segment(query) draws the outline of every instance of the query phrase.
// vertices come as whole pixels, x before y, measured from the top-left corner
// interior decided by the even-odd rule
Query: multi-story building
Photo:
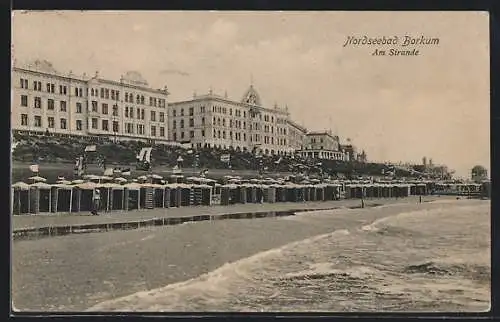
[[[12,95],[11,118],[12,127],[13,131],[38,132],[46,132],[64,135],[97,136],[109,136],[118,139],[132,139],[166,141],[168,136],[167,103],[168,89],[152,89],[138,72],[129,72],[118,81],[114,81],[100,78],[98,72],[91,78],[84,76],[78,77],[70,73],[63,75],[57,72],[48,61],[37,61],[22,68],[14,65],[12,73]]]
[[[289,119],[287,119],[288,130],[289,146],[292,151],[293,152],[302,150],[304,147],[307,131],[308,130],[304,127],[299,125],[293,121]]]
[[[322,159],[336,160],[345,161],[345,155],[340,149],[339,141],[339,137],[333,135],[328,131],[323,131],[321,132],[311,132],[307,133],[304,146],[304,149],[299,151],[301,157],[305,158]]]
[[[289,113],[287,108],[281,108],[276,105],[272,108],[264,107],[259,96],[252,84],[239,102],[228,99],[227,95],[221,96],[214,94],[211,89],[207,95],[194,95],[191,100],[169,103],[169,140],[184,143],[190,142],[193,147],[213,147],[225,149],[233,149],[237,151],[250,151],[270,155],[280,155],[289,154],[293,151],[289,139]]]

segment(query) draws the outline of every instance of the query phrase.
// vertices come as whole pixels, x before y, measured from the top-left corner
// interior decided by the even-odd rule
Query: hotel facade
[[[191,100],[169,103],[169,140],[185,143],[191,143],[194,148],[211,147],[244,151],[255,152],[267,155],[291,155],[302,142],[301,136],[305,134],[305,129],[290,121],[290,114],[287,107],[279,107],[275,104],[273,108],[263,107],[259,94],[251,84],[240,101],[232,101],[225,96],[215,95],[211,89],[207,95],[194,95]]]
[[[39,133],[48,133],[76,136],[113,137],[120,140],[128,139],[154,141],[167,141],[168,137],[167,100],[169,94],[166,88],[162,89],[152,89],[138,72],[128,72],[118,81],[108,80],[100,77],[97,71],[93,77],[84,76],[79,77],[70,73],[64,75],[57,72],[49,62],[37,60],[33,63],[22,67],[14,66],[12,70],[11,103],[11,127],[14,132]]]
[[[334,135],[329,131],[324,131],[322,132],[311,132],[307,133],[305,141],[304,148],[299,151],[300,156],[304,158],[321,159],[334,160],[345,161],[347,157],[345,151],[341,150],[338,136]]]

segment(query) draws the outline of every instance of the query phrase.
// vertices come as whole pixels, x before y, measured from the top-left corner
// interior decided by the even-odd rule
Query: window
[[[21,88],[28,89],[28,80],[26,79],[21,78],[20,80],[20,84]]]
[[[111,90],[111,99],[114,100],[115,100],[115,91],[113,90]]]
[[[79,102],[77,102],[76,105],[76,113],[82,113],[82,104]]]
[[[151,126],[151,136],[156,136],[156,126]]]
[[[98,129],[98,119],[96,118],[92,118],[92,129]]]
[[[181,140],[184,139],[184,132],[179,133],[181,134]]]
[[[100,91],[100,98],[104,98],[104,88],[101,88]]]
[[[48,117],[48,128],[54,128],[55,126],[55,122],[54,117]]]
[[[66,95],[67,93],[67,87],[65,86],[63,86],[63,94]]]
[[[50,110],[54,110],[54,100],[52,99],[48,99],[47,104],[48,102],[47,109]]]
[[[129,117],[132,118],[134,117],[134,111],[133,107],[130,107],[129,112]]]
[[[157,107],[157,99],[155,98],[153,98],[153,106],[156,107]]]
[[[128,102],[128,98],[129,96],[127,95],[129,94],[125,92],[125,102]]]
[[[204,137],[205,137],[205,130],[201,130],[201,136]]]
[[[21,95],[21,106],[26,107],[28,106],[28,96],[26,95]]]
[[[108,104],[104,103],[102,105],[102,114],[106,114],[107,116],[108,112]]]
[[[66,112],[67,108],[66,110],[66,101],[60,101],[60,111],[65,112]]]
[[[92,101],[92,112],[98,112],[98,108],[97,101]]]
[[[160,127],[160,136],[163,137],[165,136],[165,128],[164,127]]]
[[[81,131],[82,131],[83,127],[82,124],[82,120],[76,120],[76,130]]]
[[[110,95],[109,90],[110,89],[105,89],[105,98],[108,99],[109,99],[109,93]]]
[[[113,104],[113,108],[112,115],[114,116],[118,116],[118,106],[116,103],[114,106]]]
[[[206,125],[205,124],[205,117],[202,117],[201,122],[202,126]]]
[[[165,116],[164,112],[160,112],[159,119],[160,122],[165,122]]]
[[[23,126],[27,126],[28,124],[28,115],[26,114],[21,114],[21,125]]]
[[[190,127],[194,127],[194,120],[195,119],[191,118],[189,120],[189,125]]]
[[[119,100],[119,96],[120,92],[119,91],[115,91],[115,97],[117,101]]]
[[[35,116],[34,119],[34,126],[37,127],[41,127],[42,125],[42,123],[41,116]]]
[[[176,117],[176,110],[175,109],[171,110],[173,111],[173,117]]]
[[[149,105],[152,106],[153,106],[153,98],[151,97],[149,97]]]
[[[129,115],[129,110],[128,106],[126,107],[125,108],[125,117],[128,117]]]
[[[51,89],[51,86],[50,85],[52,84],[48,83],[46,85],[46,91],[50,93]]]
[[[79,96],[82,97],[83,96],[83,92],[82,88],[79,88]]]
[[[176,120],[173,120],[173,129],[176,129]]]
[[[194,114],[194,109],[195,108],[191,107],[189,109],[189,116],[193,116]]]
[[[156,121],[156,115],[155,111],[151,111],[151,121]]]
[[[190,131],[190,138],[194,138],[194,131]]]
[[[61,118],[60,121],[60,128],[62,129],[66,129],[67,127],[67,120],[65,118]]]
[[[108,121],[109,120],[102,120],[102,130],[107,131],[109,131],[108,124],[109,126]]]
[[[35,97],[34,102],[34,107],[37,108],[41,108],[41,98],[39,97]]]
[[[129,95],[129,102],[132,103],[133,103],[133,95],[131,92]]]
[[[54,93],[55,93],[55,84],[51,84],[51,91],[49,92]]]
[[[145,97],[143,96],[142,95],[140,100],[142,105],[143,104],[144,106],[145,101]]]
[[[34,90],[39,91],[43,90],[42,89],[41,82],[39,81],[34,81]]]
[[[141,119],[144,120],[145,118],[145,109],[142,109],[141,112]]]
[[[78,88],[74,88],[75,92],[75,96],[78,96]]]
[[[184,128],[184,120],[181,120],[180,123],[180,127],[181,129]]]
[[[180,115],[183,116],[184,116],[184,109],[182,108],[180,112]]]
[[[138,95],[136,95],[136,104],[140,104],[140,96]]]
[[[113,132],[118,132],[119,130],[119,126],[118,121],[113,121]]]

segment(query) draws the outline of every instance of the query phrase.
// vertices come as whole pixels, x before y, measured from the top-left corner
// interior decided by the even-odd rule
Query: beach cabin
[[[141,188],[141,185],[137,183],[128,183],[123,186],[124,188],[124,202],[125,206],[124,210],[136,210],[140,209],[140,202],[141,202],[140,198],[141,196],[140,192]]]
[[[74,193],[72,194],[77,196],[76,201],[76,211],[78,212],[87,211],[91,211],[93,206],[93,201],[94,189],[98,188],[97,184],[93,182],[86,182],[75,185]],[[74,210],[73,205],[75,204],[75,200],[76,199],[72,198],[72,211]]]
[[[51,212],[57,213],[58,212],[66,212],[70,213],[72,208],[73,197],[73,193],[75,189],[73,186],[66,184],[56,184],[52,185],[51,192],[52,205],[51,206]]]
[[[12,191],[11,189],[12,196],[11,200],[12,204],[12,213],[15,215],[26,214],[30,214],[30,185],[23,182],[17,182],[12,185]]]
[[[42,182],[38,182],[30,185],[30,194],[29,192],[30,200],[30,213],[34,214],[43,213],[47,213],[51,212],[51,190],[52,186],[48,184]]]

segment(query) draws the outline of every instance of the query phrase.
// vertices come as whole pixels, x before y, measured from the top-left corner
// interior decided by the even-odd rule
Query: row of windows
[[[36,127],[43,127],[42,117],[37,115],[35,115],[33,119],[33,126]],[[29,126],[28,114],[21,114],[21,125],[24,126]],[[47,117],[47,127],[50,128],[55,128],[55,118],[53,117]],[[65,118],[60,118],[59,121],[59,128],[62,129],[67,129],[67,119]],[[82,130],[82,121],[80,120],[76,120],[77,130]]]
[[[173,136],[173,141],[177,141],[178,139],[182,141],[182,140],[186,139],[185,134],[185,132],[180,132],[180,134],[178,138],[176,131],[175,133],[174,131]],[[191,130],[193,131],[189,131],[189,138],[194,138],[195,136],[195,131]],[[205,130],[202,130],[200,131],[201,137],[205,137]]]
[[[49,93],[55,93],[56,85],[53,83],[46,83],[46,92]],[[40,81],[35,81],[37,80],[33,81],[33,90],[38,91],[42,91],[42,82]],[[68,87],[65,85],[59,85],[59,90],[58,94],[63,95],[67,95],[68,93]],[[27,79],[21,78],[20,79],[20,84],[21,88],[25,89],[29,89],[29,84]],[[75,87],[74,90],[74,95],[78,97],[83,97],[83,88]]]
[[[91,88],[90,91],[90,95],[93,97],[99,97],[99,95],[101,99],[119,100],[120,94],[121,93],[117,90],[110,89],[104,88],[100,88],[100,93],[98,88]]]
[[[35,115],[33,119],[34,120],[33,125],[35,127],[43,127],[42,116]],[[55,129],[55,117],[47,117],[47,128]],[[68,123],[66,118],[59,118],[59,129],[67,129]],[[21,126],[29,126],[28,118],[28,114],[21,114]],[[91,129],[99,129],[99,120],[96,118],[91,118]],[[106,131],[110,130],[108,120],[101,120],[101,130]],[[130,123],[126,123],[126,133],[134,134],[134,124]],[[81,131],[83,130],[83,120],[75,120],[76,130]],[[112,121],[112,132],[119,132],[119,123],[116,121]],[[144,131],[145,127],[141,124],[136,124],[137,130],[137,134],[141,134],[144,135]],[[165,137],[165,128],[160,126],[159,131],[159,136]],[[151,126],[151,136],[157,136],[156,126]]]
[[[42,98],[40,97],[34,97],[33,103],[33,107],[36,108],[41,109],[42,107]],[[67,112],[67,102],[63,100],[62,100],[60,101],[59,102],[59,110],[62,112]],[[54,99],[47,99],[47,110],[55,110],[55,103]],[[28,96],[26,95],[21,95],[21,106],[24,107],[28,107]],[[78,113],[82,113],[82,105],[79,101],[76,104],[76,112]]]
[[[195,125],[194,120],[195,119],[191,118],[189,120],[189,127],[194,127]],[[184,128],[184,121],[182,118],[179,122],[180,128]],[[177,128],[177,121],[175,120],[173,120],[172,128],[175,129]],[[206,118],[202,117],[201,122],[201,126],[205,126],[205,119]]]
[[[135,127],[133,123],[125,123],[125,133],[132,134],[135,132],[140,135],[145,135],[145,126],[142,124],[135,124]],[[165,127],[159,127],[159,132],[157,132],[157,127],[153,125],[150,128],[151,137],[152,136],[166,137],[165,136]]]

